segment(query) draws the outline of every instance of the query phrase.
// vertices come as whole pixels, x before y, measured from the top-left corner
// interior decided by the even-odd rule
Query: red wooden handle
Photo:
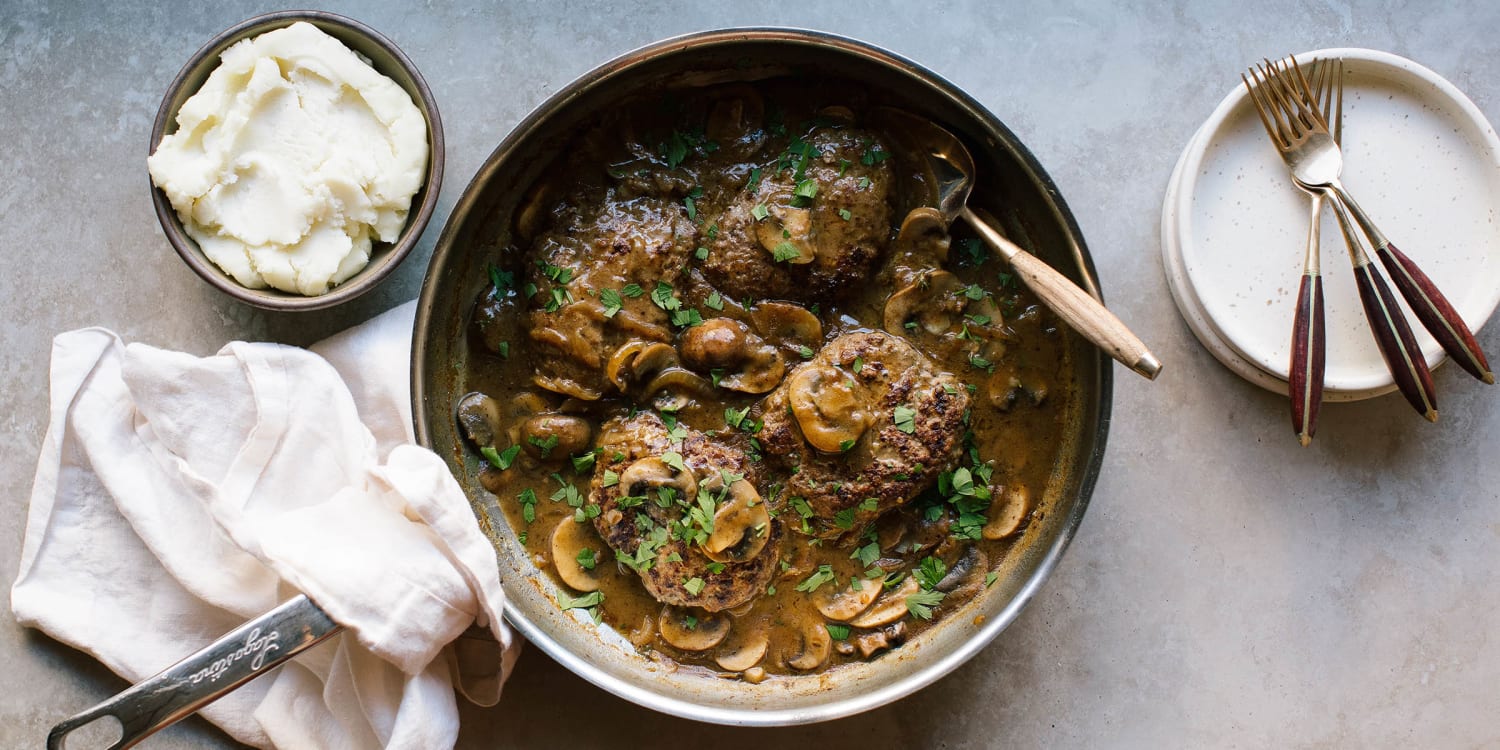
[[[1446,298],[1420,268],[1392,243],[1376,251],[1398,290],[1424,326],[1459,365],[1473,376],[1487,383],[1495,382],[1485,355],[1468,327]]]
[[[1289,374],[1289,385],[1293,426],[1303,447],[1308,445],[1315,434],[1323,392],[1325,365],[1325,333],[1323,291],[1320,274],[1305,273],[1301,280],[1293,330],[1292,353]]]
[[[1355,267],[1355,274],[1366,317],[1385,361],[1398,387],[1411,405],[1429,421],[1437,421],[1437,408],[1430,372],[1409,327],[1400,311],[1390,290],[1371,264],[1365,262]]]

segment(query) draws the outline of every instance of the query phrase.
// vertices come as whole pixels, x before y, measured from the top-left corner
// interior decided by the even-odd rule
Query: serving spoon
[[[887,132],[901,142],[907,152],[918,155],[937,192],[939,208],[950,225],[960,218],[967,222],[1000,257],[1011,265],[1019,279],[1063,321],[1116,360],[1148,379],[1154,380],[1161,370],[1161,363],[1135,335],[1096,298],[1097,290],[1092,295],[1054,269],[1003,236],[992,224],[966,205],[974,183],[976,168],[971,154],[956,136],[927,119],[893,107],[875,107],[873,113],[876,120],[888,125]]]

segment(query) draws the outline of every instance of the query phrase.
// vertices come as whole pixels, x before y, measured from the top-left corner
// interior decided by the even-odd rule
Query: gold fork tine
[[[1337,66],[1337,71],[1333,74],[1337,91],[1337,97],[1333,127],[1331,133],[1336,143],[1341,145],[1343,110],[1344,77],[1342,73],[1343,61],[1340,57],[1334,61],[1331,66]]]
[[[1241,77],[1252,101],[1253,106],[1268,136],[1279,149],[1284,147],[1278,128],[1268,118],[1269,103],[1262,100],[1263,92],[1259,90],[1258,86],[1252,83],[1246,75],[1242,73]]]
[[[1266,110],[1276,127],[1277,133],[1274,139],[1282,149],[1286,149],[1295,138],[1295,131],[1289,121],[1277,90],[1266,69],[1258,65],[1250,73],[1257,83],[1252,89],[1259,92]]]

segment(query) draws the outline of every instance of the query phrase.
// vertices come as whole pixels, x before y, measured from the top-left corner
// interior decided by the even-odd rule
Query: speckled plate
[[[1495,222],[1500,199],[1500,140],[1486,118],[1464,94],[1439,75],[1405,58],[1371,49],[1324,49],[1297,55],[1299,62],[1340,56],[1345,64],[1344,183],[1387,234],[1437,283],[1473,330],[1483,325],[1500,301],[1500,228]],[[1199,340],[1227,367],[1260,386],[1285,394],[1292,324],[1307,232],[1307,196],[1293,186],[1286,169],[1267,138],[1242,86],[1235,86],[1191,140],[1178,162],[1163,208],[1163,253],[1173,297]],[[1330,213],[1325,211],[1322,250],[1327,332],[1326,399],[1334,401],[1366,398],[1395,389],[1365,321],[1342,239]],[[1424,355],[1433,367],[1446,358],[1437,342],[1406,311]]]

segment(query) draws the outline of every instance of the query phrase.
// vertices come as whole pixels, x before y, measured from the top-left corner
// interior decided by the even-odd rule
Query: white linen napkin
[[[493,705],[520,646],[501,617],[503,596],[492,547],[479,530],[463,492],[436,454],[412,445],[408,376],[413,302],[305,350],[274,344],[232,342],[213,356],[200,358],[122,341],[110,331],[91,327],[55,337],[51,364],[51,417],[38,464],[12,607],[18,620],[95,657],[130,682],[148,677],[301,591],[349,629],[205,708],[201,713],[238,740],[264,748],[440,748],[454,745],[459,727],[454,685],[477,704]],[[461,659],[451,643],[475,624],[490,629],[498,643],[464,637]]]

